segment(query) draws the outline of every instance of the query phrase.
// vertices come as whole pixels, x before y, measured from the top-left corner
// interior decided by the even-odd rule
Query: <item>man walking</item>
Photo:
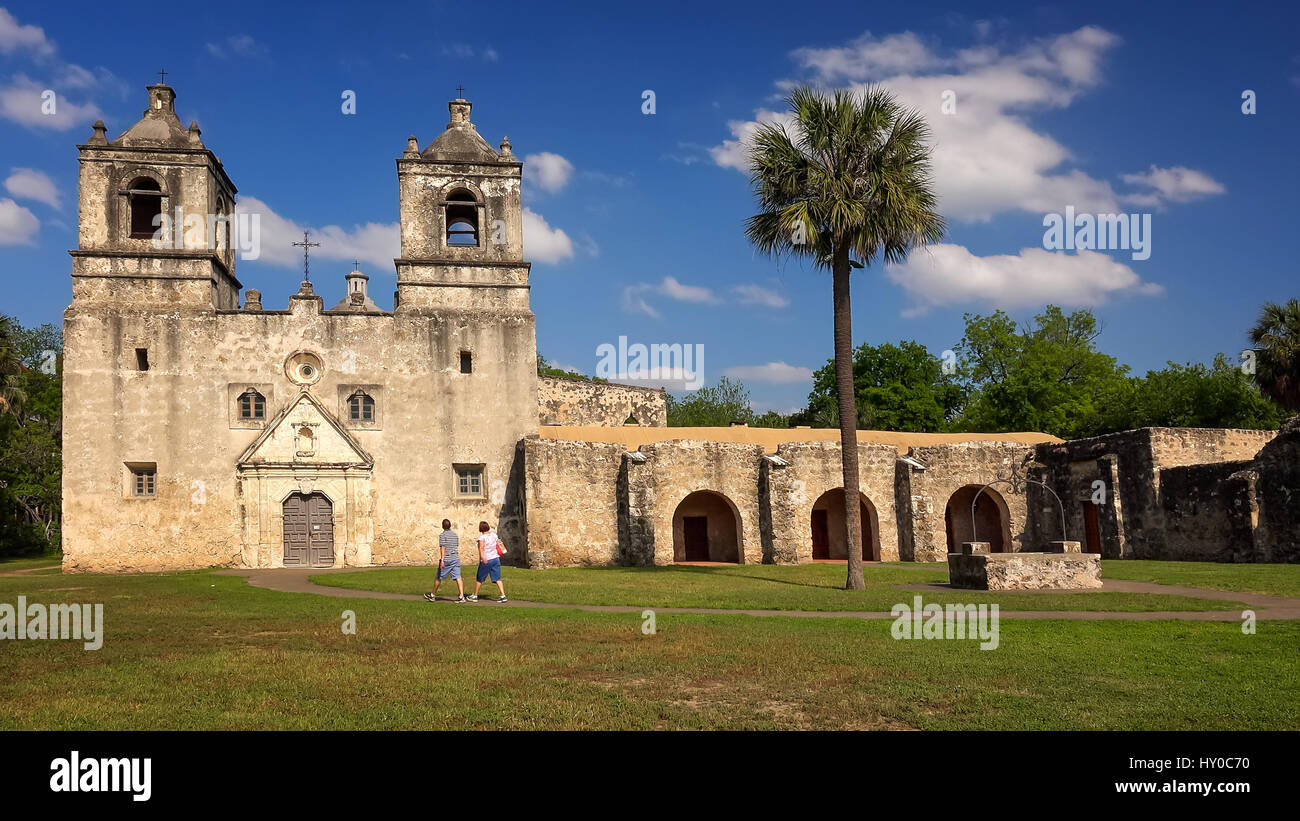
[[[436,595],[441,582],[447,578],[455,579],[458,590],[458,597],[455,601],[460,604],[466,602],[461,574],[458,550],[458,536],[451,530],[451,522],[445,518],[442,522],[443,531],[439,538],[440,554],[439,569],[433,590],[425,594],[425,599],[429,601],[436,601]]]

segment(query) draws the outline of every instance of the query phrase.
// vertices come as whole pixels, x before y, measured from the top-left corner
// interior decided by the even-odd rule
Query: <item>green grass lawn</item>
[[[828,611],[887,611],[898,602],[910,603],[919,591],[899,590],[898,586],[948,582],[946,565],[874,566],[864,567],[865,591],[844,591],[845,569],[842,565],[814,564],[797,566],[765,565],[562,568],[542,570],[504,568],[504,578],[510,598],[543,602],[608,605]],[[926,602],[997,603],[1005,609],[1034,610],[1153,611],[1243,609],[1244,604],[1205,599],[1149,594],[1080,591],[1067,593],[995,593],[961,590],[939,589],[920,592]],[[403,593],[420,593],[431,589],[435,574],[434,568],[384,568],[311,577],[320,585]],[[462,568],[472,592],[474,564]],[[456,590],[445,582],[439,594]]]
[[[1200,587],[1227,591],[1259,593],[1300,598],[1300,564],[1237,564],[1206,562],[1179,562],[1113,559],[1103,561],[1102,577]]]
[[[655,635],[643,635],[640,615],[324,597],[259,590],[239,579],[201,571],[160,575],[0,577],[0,602],[102,602],[106,623],[103,649],[91,653],[72,641],[0,641],[0,728],[47,729],[366,728],[446,729],[867,728],[983,729],[1300,729],[1300,681],[1294,649],[1300,644],[1300,621],[1260,623],[1257,635],[1244,635],[1236,623],[1001,621],[999,649],[982,652],[973,641],[895,641],[888,620],[766,618],[661,614]],[[356,611],[357,635],[344,635],[339,626],[343,609]]]

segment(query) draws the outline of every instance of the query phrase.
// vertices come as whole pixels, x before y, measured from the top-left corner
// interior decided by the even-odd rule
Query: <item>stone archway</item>
[[[847,559],[845,543],[845,493],[842,487],[828,490],[817,499],[811,510],[811,522],[813,546],[813,559]],[[861,556],[866,561],[878,560],[880,555],[880,543],[879,524],[875,507],[866,495],[859,491],[860,518],[862,526]]]
[[[1011,552],[1008,508],[1003,497],[992,488],[986,488],[980,493],[981,485],[966,485],[954,492],[948,501],[945,512],[948,553],[960,553],[962,543],[972,541],[972,528],[971,507],[977,493],[979,498],[975,506],[974,529],[980,541],[989,542],[991,553]]]
[[[734,503],[725,495],[711,491],[703,490],[688,494],[678,505],[673,516],[673,556],[675,562],[692,561],[730,562],[739,563],[743,554],[741,523],[739,513]]]

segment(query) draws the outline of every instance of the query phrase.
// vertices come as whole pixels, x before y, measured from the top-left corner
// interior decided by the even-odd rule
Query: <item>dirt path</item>
[[[563,604],[513,600],[503,604],[483,598],[476,606],[579,610],[589,612],[638,613],[651,608],[658,614],[750,615],[764,617],[894,619],[888,611],[823,611],[665,607]],[[310,582],[310,576],[337,573],[358,572],[366,568],[344,569],[232,569],[217,571],[219,575],[244,577],[254,587],[289,593],[309,593],[334,597],[423,601],[423,595],[391,593],[324,586]],[[1120,580],[1103,580],[1103,591],[1158,594],[1243,602],[1255,611],[1258,620],[1300,619],[1300,599],[1258,594]],[[1132,621],[1167,620],[1241,622],[1241,613],[1235,610],[1215,611],[1159,611],[1137,612],[1093,611],[1015,611],[1000,609],[999,618],[1090,620],[1125,620]],[[935,592],[953,590],[945,584],[901,586],[907,590]],[[1057,593],[1067,592],[1085,595],[1091,591],[1042,591]],[[451,599],[439,597],[439,601],[450,603]]]
[[[61,564],[54,564],[36,567],[32,567],[16,570],[0,572],[0,577],[17,577],[29,575],[39,571],[54,569],[61,567]]]

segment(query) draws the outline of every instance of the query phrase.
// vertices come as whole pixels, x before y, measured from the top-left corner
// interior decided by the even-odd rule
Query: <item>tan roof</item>
[[[762,445],[767,453],[775,453],[780,444],[795,442],[839,442],[839,429],[728,427],[553,426],[544,424],[540,429],[541,438],[550,439],[624,444],[630,450],[635,450],[642,445],[675,440],[694,440],[756,444]],[[922,433],[858,430],[858,442],[894,445],[900,454],[906,454],[908,448],[971,442],[1058,443],[1064,441],[1049,434],[1030,432],[999,433]]]

